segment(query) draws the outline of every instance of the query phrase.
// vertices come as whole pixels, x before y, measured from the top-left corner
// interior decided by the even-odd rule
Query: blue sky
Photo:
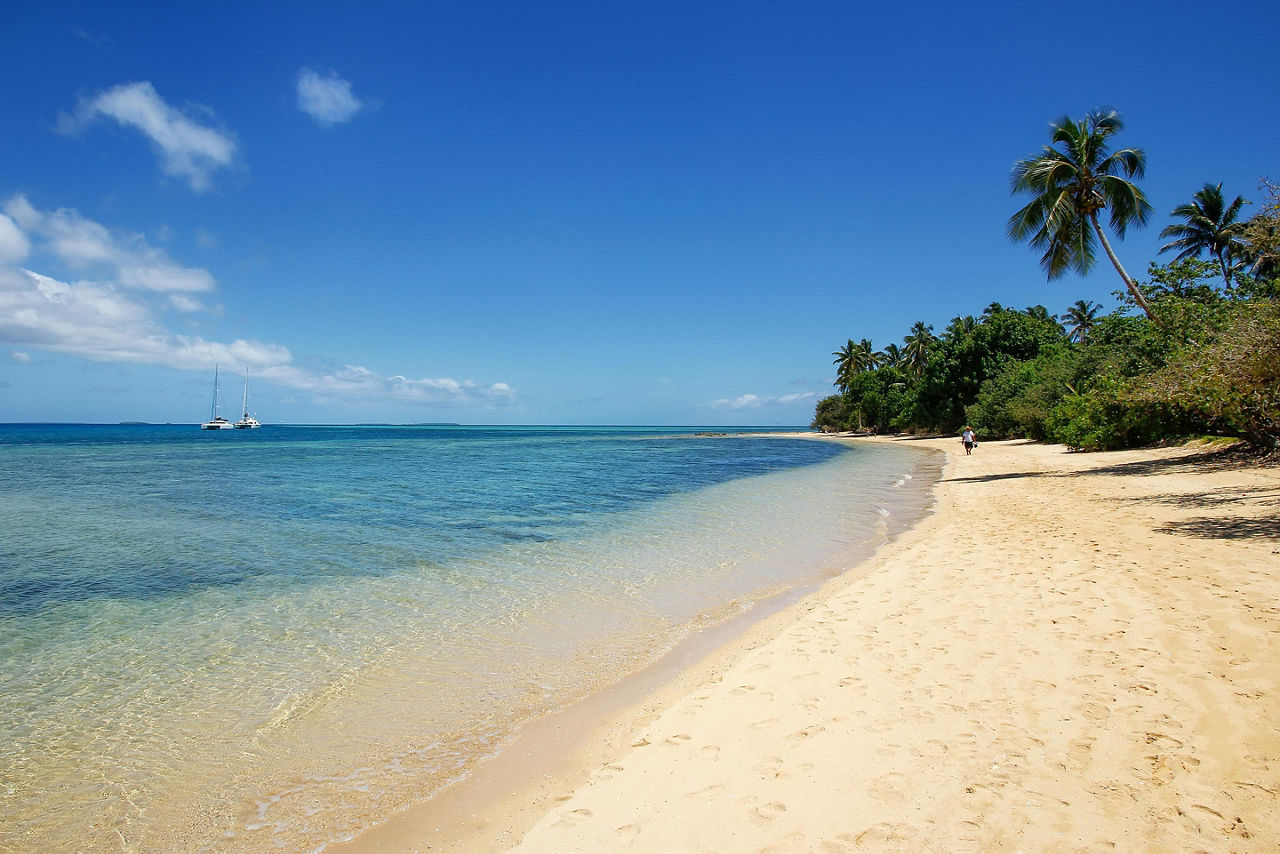
[[[1005,238],[1011,164],[1045,145],[1050,120],[1109,105],[1127,122],[1119,143],[1145,148],[1154,221],[1116,246],[1135,276],[1155,257],[1169,212],[1209,180],[1256,201],[1259,177],[1280,177],[1273,36],[1280,17],[1276,4],[1076,3],[1068,22],[1057,5],[1014,3],[246,3],[189,4],[44,2],[10,4],[0,43],[0,421],[198,421],[208,415],[214,363],[224,371],[224,414],[236,415],[243,370],[251,373],[251,408],[264,423],[394,422],[807,425],[817,399],[832,392],[832,352],[848,338],[897,343],[917,319],[942,327],[993,302],[1061,311],[1079,298],[1111,305],[1120,281],[1104,261],[1091,275],[1046,282],[1032,250]]]

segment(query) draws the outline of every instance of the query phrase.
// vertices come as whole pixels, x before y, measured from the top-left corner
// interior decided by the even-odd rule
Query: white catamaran
[[[210,420],[201,424],[201,430],[210,430],[233,429],[233,424],[218,414],[219,402],[219,391],[218,366],[215,364],[215,379],[213,399],[212,403]]]
[[[235,429],[255,429],[261,427],[260,422],[250,415],[247,406],[247,394],[248,370],[246,366],[245,374],[244,393],[242,403],[242,418],[233,424]]]

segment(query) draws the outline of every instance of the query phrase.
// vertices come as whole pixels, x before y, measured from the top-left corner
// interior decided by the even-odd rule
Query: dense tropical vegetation
[[[1169,214],[1174,222],[1160,233],[1171,240],[1160,251],[1178,253],[1169,264],[1150,263],[1145,282],[1133,279],[1118,259],[1099,218],[1103,210],[1116,237],[1150,220],[1151,207],[1135,181],[1144,177],[1145,156],[1140,148],[1111,149],[1112,137],[1124,127],[1116,114],[1094,111],[1078,122],[1065,116],[1051,126],[1051,146],[1013,166],[1012,188],[1032,197],[1008,222],[1009,236],[1042,251],[1041,263],[1049,278],[1092,269],[1095,245],[1100,244],[1123,281],[1117,310],[1104,316],[1097,304],[1079,299],[1058,317],[1039,304],[1021,310],[992,303],[978,316],[956,316],[938,336],[926,321],[915,322],[901,341],[876,350],[867,338],[835,351],[837,393],[818,402],[813,427],[826,430],[952,432],[969,423],[984,437],[1029,437],[1091,450],[1127,447],[1200,435],[1232,435],[1266,447],[1280,447],[1280,185],[1262,180],[1263,200],[1252,218],[1241,220],[1244,198],[1225,199],[1221,184],[1208,183]]]

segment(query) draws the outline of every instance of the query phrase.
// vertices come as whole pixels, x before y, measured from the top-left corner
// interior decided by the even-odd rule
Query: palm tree
[[[1079,300],[1065,311],[1065,318],[1070,327],[1067,340],[1084,343],[1088,340],[1089,334],[1096,323],[1096,319],[1101,306],[1090,301]]]
[[[1181,217],[1185,222],[1168,226],[1160,232],[1160,236],[1178,238],[1160,248],[1160,252],[1180,250],[1175,260],[1181,260],[1207,253],[1216,258],[1227,286],[1231,285],[1232,256],[1244,254],[1245,248],[1240,239],[1245,223],[1236,220],[1246,201],[1238,195],[1228,206],[1222,194],[1222,184],[1206,183],[1203,188],[1195,193],[1192,202],[1181,205],[1173,210],[1172,216]]]
[[[927,325],[922,321],[918,321],[912,327],[909,335],[904,338],[905,345],[903,353],[907,363],[917,377],[921,375],[933,346],[937,339],[932,333],[932,326]]]
[[[904,357],[902,350],[899,346],[891,342],[881,351],[877,355],[881,366],[893,368],[899,367],[903,361]]]
[[[871,341],[865,338],[860,341],[858,348],[858,373],[860,373],[873,370],[881,366],[881,360],[879,354],[875,351]]]
[[[839,350],[832,353],[837,370],[836,385],[842,393],[847,393],[854,377],[859,374],[873,369],[879,366],[879,360],[870,340],[864,338],[857,345],[851,339]]]
[[[1093,268],[1095,235],[1139,307],[1154,320],[1148,301],[1116,257],[1097,216],[1102,209],[1110,209],[1109,226],[1122,239],[1130,225],[1145,225],[1152,208],[1142,191],[1127,178],[1142,178],[1145,171],[1145,153],[1137,147],[1110,152],[1107,139],[1124,127],[1117,113],[1094,110],[1078,123],[1065,116],[1051,125],[1051,143],[1040,154],[1017,162],[1012,173],[1012,191],[1032,193],[1033,199],[1010,218],[1007,225],[1009,236],[1016,241],[1028,240],[1036,249],[1045,249],[1040,261],[1050,281],[1073,269],[1083,276]]]
[[[952,319],[945,330],[945,335],[953,339],[959,339],[971,334],[977,326],[977,320],[971,315],[957,316]]]
[[[1058,319],[1056,315],[1050,314],[1044,306],[1038,304],[1026,308],[1023,313],[1027,316],[1049,323],[1057,323]]]
[[[835,384],[842,394],[847,393],[853,377],[857,372],[855,367],[857,359],[858,346],[849,338],[846,345],[831,354],[836,357],[833,363],[837,369]]]

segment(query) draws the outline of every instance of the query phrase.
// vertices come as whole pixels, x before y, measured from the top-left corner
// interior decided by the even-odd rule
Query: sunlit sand
[[[594,764],[550,780],[508,780],[508,798],[474,811],[462,837],[441,840],[428,826],[402,827],[406,849],[555,851],[1132,850],[1270,851],[1280,849],[1280,756],[1276,694],[1280,670],[1280,469],[1210,457],[1190,448],[1081,455],[1057,447],[993,441],[966,458],[954,440],[924,442],[950,451],[935,513],[860,567],[757,628],[689,673],[668,700],[634,707],[601,733],[614,747],[581,753]]]

